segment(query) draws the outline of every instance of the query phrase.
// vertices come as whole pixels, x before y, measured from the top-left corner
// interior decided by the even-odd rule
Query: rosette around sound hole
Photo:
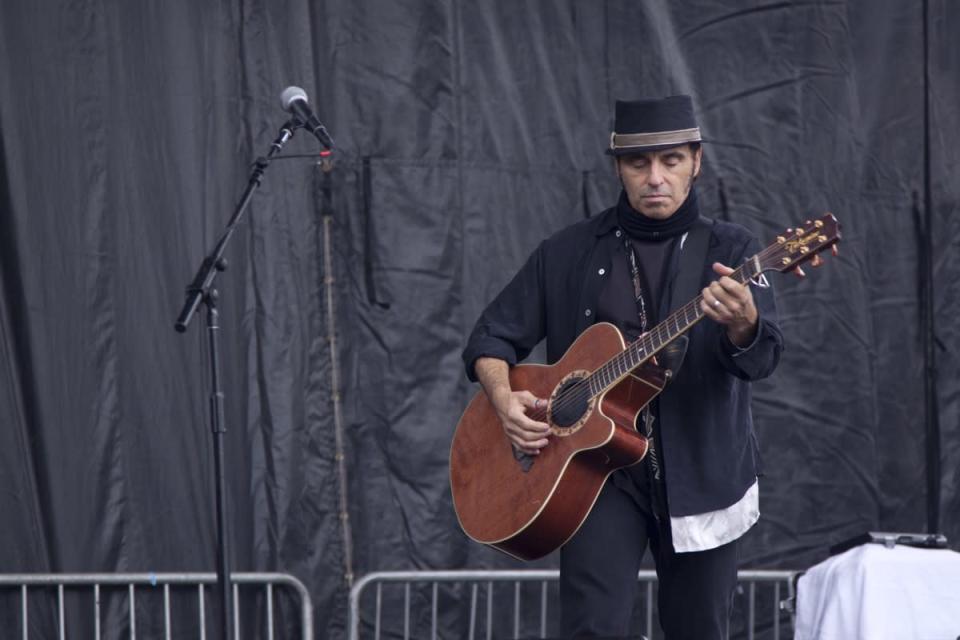
[[[576,428],[591,408],[591,400],[589,386],[585,375],[577,374],[571,374],[558,385],[551,399],[550,406],[550,421],[556,427],[562,429]]]

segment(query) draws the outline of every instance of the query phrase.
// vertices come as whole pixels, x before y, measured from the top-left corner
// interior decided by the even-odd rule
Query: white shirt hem
[[[755,479],[742,498],[732,505],[723,509],[694,515],[670,518],[674,550],[679,553],[703,551],[719,547],[739,538],[751,528],[759,519],[758,483]]]

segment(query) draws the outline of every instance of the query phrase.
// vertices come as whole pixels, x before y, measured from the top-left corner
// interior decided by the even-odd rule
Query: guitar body
[[[589,513],[609,475],[616,469],[638,463],[647,454],[648,440],[635,429],[636,415],[662,390],[666,381],[666,370],[649,363],[641,365],[605,392],[587,401],[583,393],[570,392],[579,379],[595,370],[626,348],[622,335],[612,324],[600,323],[586,330],[555,365],[517,365],[510,370],[511,388],[531,391],[535,396],[548,399],[549,444],[536,456],[526,456],[516,451],[503,431],[499,418],[482,390],[475,395],[458,423],[451,448],[450,471],[453,502],[461,526],[469,537],[526,561],[541,557],[558,548],[576,532]],[[582,400],[571,411],[571,398]]]

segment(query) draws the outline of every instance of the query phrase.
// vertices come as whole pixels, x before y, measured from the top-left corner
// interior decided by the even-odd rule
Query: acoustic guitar
[[[458,423],[451,446],[450,474],[453,502],[460,525],[468,537],[523,560],[537,559],[560,547],[576,532],[591,510],[608,476],[616,469],[641,462],[648,449],[647,439],[634,428],[638,413],[666,386],[670,373],[656,364],[653,356],[703,318],[701,295],[679,308],[638,340],[627,345],[617,328],[607,323],[594,324],[580,335],[559,361],[552,365],[523,364],[512,367],[509,375],[512,389],[531,391],[536,397],[549,398],[546,407],[528,412],[531,418],[550,424],[549,443],[536,457],[521,453],[507,438],[495,411],[482,389],[473,397]],[[822,261],[819,253],[840,241],[840,225],[831,213],[797,228],[785,231],[775,242],[745,262],[730,277],[743,284],[765,272],[797,270],[807,260],[817,267]]]

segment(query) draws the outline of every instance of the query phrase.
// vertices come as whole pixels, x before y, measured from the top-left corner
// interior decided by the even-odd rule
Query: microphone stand
[[[207,307],[207,326],[211,386],[210,405],[210,419],[214,448],[217,542],[217,587],[221,600],[221,627],[224,640],[233,640],[234,603],[230,593],[230,561],[223,437],[226,430],[224,416],[224,395],[220,387],[219,356],[218,340],[220,327],[217,307],[218,293],[214,285],[217,273],[227,269],[227,262],[223,256],[227,245],[237,226],[255,190],[260,186],[263,174],[272,159],[302,124],[298,118],[292,118],[283,125],[266,156],[257,158],[246,188],[223,234],[212,251],[203,261],[186,291],[186,300],[175,325],[176,332],[184,333],[201,302]]]

